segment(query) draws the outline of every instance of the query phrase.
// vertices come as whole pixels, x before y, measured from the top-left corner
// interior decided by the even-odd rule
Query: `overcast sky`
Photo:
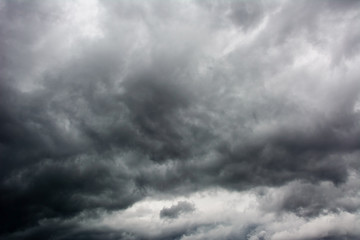
[[[360,0],[185,0],[0,0],[0,240],[7,240],[233,240],[360,240]]]

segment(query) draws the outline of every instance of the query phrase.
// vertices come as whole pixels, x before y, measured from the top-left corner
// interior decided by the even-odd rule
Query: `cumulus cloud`
[[[0,239],[292,239],[357,239],[360,234],[353,223],[358,223],[360,202],[359,187],[360,112],[359,51],[359,2],[351,0],[291,1],[282,0],[236,1],[99,1],[95,0],[49,1],[0,0],[0,211]],[[216,194],[212,189],[221,189]]]

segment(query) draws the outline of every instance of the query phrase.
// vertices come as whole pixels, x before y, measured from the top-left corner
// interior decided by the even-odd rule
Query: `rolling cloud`
[[[167,239],[332,240],[359,239],[360,210],[360,95],[360,29],[360,2],[353,0],[288,1],[284,0],[155,1],[100,1],[96,0],[48,1],[0,0],[0,239],[52,239],[56,240],[81,239],[105,240],[120,239]]]

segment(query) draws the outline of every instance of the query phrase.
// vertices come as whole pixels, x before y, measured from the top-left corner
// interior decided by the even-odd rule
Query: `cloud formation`
[[[191,203],[184,201],[180,201],[175,205],[170,206],[172,207],[167,208],[163,208],[160,212],[160,218],[170,218],[170,219],[179,217],[180,214],[192,212],[196,209],[195,208]]]
[[[280,0],[238,1],[99,1],[95,0],[47,1],[0,0],[0,183],[0,239],[266,239],[358,239],[360,234],[356,227],[359,220],[360,86],[359,75],[360,31],[356,30],[360,22],[359,2],[351,0],[291,1]]]

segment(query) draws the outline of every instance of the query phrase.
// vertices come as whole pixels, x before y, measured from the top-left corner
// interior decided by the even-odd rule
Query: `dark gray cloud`
[[[293,182],[279,189],[269,197],[264,197],[262,204],[264,210],[267,211],[292,212],[301,217],[307,217],[309,218],[328,214],[329,213],[339,214],[344,212],[355,213],[358,211],[360,204],[358,197],[358,192],[355,190],[358,186],[358,180],[356,176],[351,175],[346,183],[337,186],[330,182],[325,181],[314,184],[300,181]]]
[[[266,213],[293,214],[315,226],[317,218],[325,214],[356,214],[360,205],[356,182],[359,166],[360,111],[358,58],[360,33],[356,27],[359,23],[358,1],[193,1],[185,2],[77,1],[65,3],[61,1],[14,1],[0,0],[0,182],[0,239],[186,239],[196,235],[205,239],[214,223],[197,222],[170,230],[165,234],[140,234],[134,230],[102,228],[84,229],[83,222],[97,221],[118,211],[125,211],[148,197],[172,198],[216,187],[238,192],[247,191],[257,192],[259,188],[276,188],[279,192],[278,197],[271,197],[270,208],[260,206]],[[286,233],[276,235],[275,227],[254,220],[253,223],[242,223],[241,232],[232,231],[227,234],[216,224],[217,239],[247,238],[252,239],[286,239]],[[180,214],[195,210],[190,203],[181,201],[176,205],[160,210],[160,218],[176,219]],[[324,239],[346,239],[360,235],[351,229],[342,234],[339,229]],[[322,239],[317,234],[292,239]],[[273,235],[260,233],[263,224]]]
[[[160,218],[167,218],[171,219],[179,217],[181,214],[186,213],[192,212],[196,209],[195,208],[191,203],[184,201],[180,201],[175,205],[170,206],[172,207],[167,208],[163,208],[160,212]]]

